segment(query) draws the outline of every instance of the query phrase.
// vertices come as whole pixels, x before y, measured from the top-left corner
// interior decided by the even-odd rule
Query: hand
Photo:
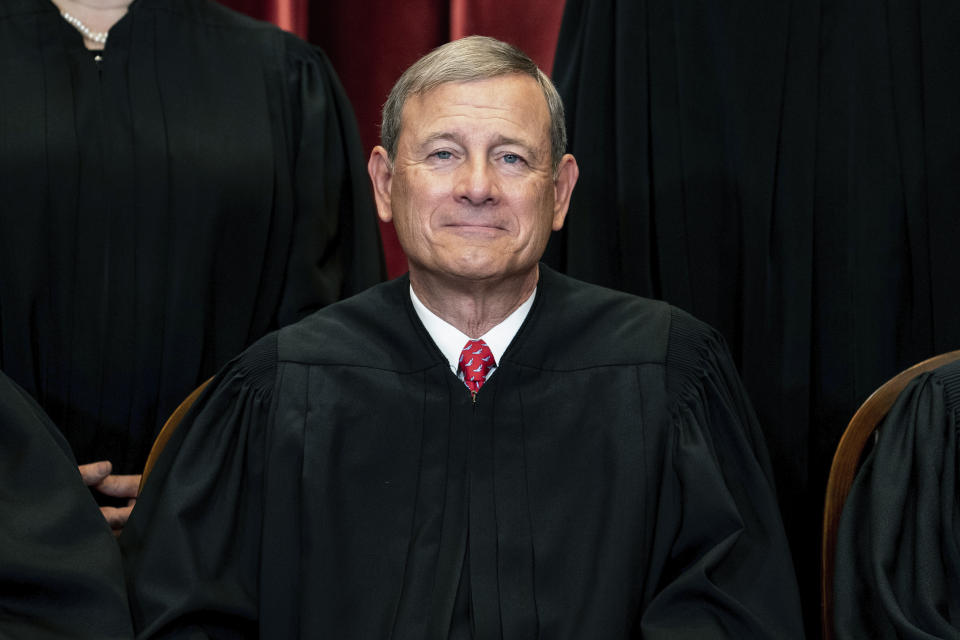
[[[134,506],[140,482],[141,475],[111,475],[112,465],[109,461],[100,461],[77,466],[85,484],[106,495],[123,498],[129,498],[126,506],[120,507],[101,506],[100,511],[116,536],[120,534]]]

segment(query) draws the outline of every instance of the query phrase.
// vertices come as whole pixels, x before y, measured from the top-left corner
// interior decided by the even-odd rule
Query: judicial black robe
[[[376,223],[361,145],[348,101],[324,55],[293,36],[204,0],[136,0],[112,30],[100,63],[49,0],[3,0],[0,4],[0,368],[33,395],[67,437],[80,463],[109,458],[118,472],[138,472],[163,421],[191,390],[263,334],[380,280],[381,262]]]
[[[792,541],[811,631],[819,628],[819,539],[825,487],[833,452],[850,417],[874,389],[911,363],[960,346],[960,117],[960,46],[960,3],[935,0],[839,0],[803,2],[684,0],[567,0],[552,74],[566,107],[570,149],[582,167],[563,230],[552,238],[545,261],[574,277],[675,304],[718,329],[726,339],[765,431],[788,535]]]
[[[960,443],[958,439],[960,404],[960,361],[919,376],[904,390],[879,428],[877,441],[857,475],[844,507],[836,545],[834,625],[837,638],[905,639],[960,638],[960,483]]]
[[[770,469],[757,423],[718,333],[668,305],[577,282],[543,267],[532,311],[474,402],[414,314],[406,276],[333,306],[261,340],[219,374],[172,439],[148,481],[121,540],[135,627],[144,639],[182,628],[201,629],[213,637],[370,639],[521,638],[786,638],[803,636],[794,574],[770,482]]]
[[[119,551],[107,525],[81,479],[67,442],[29,395],[0,372],[0,638],[50,640],[74,639],[109,640],[133,637],[127,602]]]

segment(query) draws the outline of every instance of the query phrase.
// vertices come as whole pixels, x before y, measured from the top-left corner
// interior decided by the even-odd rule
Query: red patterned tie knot
[[[482,339],[468,341],[462,351],[459,360],[459,369],[463,374],[464,383],[471,392],[475,394],[483,385],[489,372],[496,364],[493,354],[487,345]]]

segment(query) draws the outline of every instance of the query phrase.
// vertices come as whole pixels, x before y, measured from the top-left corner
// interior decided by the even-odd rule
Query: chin
[[[497,269],[467,268],[454,269],[449,272],[452,277],[458,279],[480,282],[496,278],[502,275]]]
[[[498,262],[471,262],[453,265],[448,272],[452,277],[476,282],[480,282],[521,276],[537,268],[536,263],[524,268],[519,268],[515,265]]]

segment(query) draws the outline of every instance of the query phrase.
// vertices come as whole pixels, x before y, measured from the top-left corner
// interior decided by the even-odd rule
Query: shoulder
[[[256,391],[263,394],[270,394],[274,386],[279,359],[278,354],[278,332],[274,331],[265,335],[259,339],[223,367],[217,375],[217,383],[211,386],[234,386]]]
[[[534,307],[517,340],[521,347],[515,355],[518,359],[542,360],[548,368],[580,368],[611,365],[662,364],[666,362],[672,326],[677,315],[688,316],[666,303],[621,292],[566,277],[541,264],[541,275]]]
[[[543,369],[568,370],[607,366],[647,366],[660,368],[667,388],[679,393],[681,389],[696,383],[706,374],[719,368],[729,369],[731,365],[725,342],[719,332],[686,312],[667,303],[592,285],[560,274],[541,265],[541,278],[536,301],[530,317],[518,336],[518,349],[509,355],[516,363]]]
[[[717,330],[680,309],[671,308],[671,319],[669,336],[665,358],[665,369],[667,387],[675,395],[679,397],[691,390],[700,390],[707,380],[717,383],[723,381],[724,386],[734,383],[739,384],[739,379],[725,340]]]
[[[141,0],[135,7],[136,11],[146,13],[165,14],[173,17],[185,26],[191,25],[205,29],[217,29],[220,34],[248,46],[264,47],[263,54],[273,50],[293,61],[321,61],[323,57],[319,50],[297,36],[286,31],[269,22],[258,20],[222,5],[212,0]]]
[[[300,321],[281,329],[278,335],[279,361],[318,365],[338,365],[371,367],[409,371],[422,370],[436,363],[440,358],[415,315],[409,297],[409,281],[405,276],[392,281],[376,285],[359,294],[323,308]]]
[[[222,5],[212,0],[141,0],[130,9],[137,12],[153,12],[175,16],[186,23],[193,23],[228,29],[232,29],[269,32],[281,30],[272,24],[252,18],[246,15]]]
[[[955,411],[960,409],[960,360],[954,360],[938,367],[931,372],[931,377],[932,381],[943,386],[944,396],[948,404],[948,408]]]
[[[931,416],[931,413],[954,415],[960,414],[960,360],[955,360],[914,376],[897,396],[895,402],[888,415],[894,415],[900,408],[913,407],[904,410],[911,414]],[[919,410],[914,406],[921,403],[926,404],[925,408]]]
[[[0,4],[0,19],[6,18],[55,11],[55,6],[48,2],[40,2],[40,0],[6,0]]]

